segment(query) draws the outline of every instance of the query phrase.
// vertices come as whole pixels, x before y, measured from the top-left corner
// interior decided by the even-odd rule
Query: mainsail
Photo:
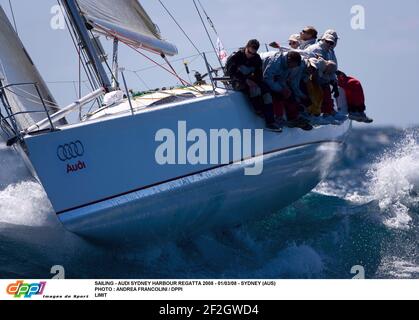
[[[178,53],[177,47],[166,41],[162,40],[159,30],[141,5],[137,0],[77,0],[81,12],[97,32],[116,37],[133,45],[145,49],[161,54],[172,56]]]
[[[1,5],[0,7],[0,78],[2,86],[24,83],[36,83],[40,94],[44,102],[49,113],[52,114],[59,110],[53,97],[46,85],[11,24]],[[8,102],[13,113],[21,113],[15,117],[20,129],[25,129],[47,117],[42,101],[34,85],[29,84],[21,86],[12,86],[4,90]]]

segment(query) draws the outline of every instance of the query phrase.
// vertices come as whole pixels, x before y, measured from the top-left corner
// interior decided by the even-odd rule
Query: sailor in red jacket
[[[374,120],[368,117],[365,112],[366,111],[364,90],[360,81],[353,77],[348,76],[344,73],[340,71],[337,72],[338,80],[338,84],[345,92],[347,100],[348,106],[349,118],[355,121],[367,123],[372,123]]]

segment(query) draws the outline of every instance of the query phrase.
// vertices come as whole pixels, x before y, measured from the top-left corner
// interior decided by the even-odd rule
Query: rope
[[[92,40],[96,43],[96,47],[98,48],[99,52],[102,56],[106,56],[106,53],[102,51],[102,47],[97,37],[96,38],[91,30],[88,32],[90,32]],[[116,77],[113,73],[113,71],[108,62],[107,59],[104,59],[104,62],[108,70],[110,75],[111,75],[111,78],[117,82]]]
[[[42,102],[41,101],[38,96],[36,96],[30,93],[25,91],[18,88],[16,88],[31,96],[36,97],[36,100],[32,99],[33,98],[26,97],[15,92],[9,88],[6,88],[6,90],[16,96],[24,99],[30,102],[32,102],[38,105],[43,106]],[[57,108],[57,105],[54,103],[47,100],[44,100],[45,104],[51,107],[53,107]]]
[[[195,54],[197,55],[193,55],[181,58],[174,60],[172,60],[172,63],[181,62],[182,62],[187,59],[194,58],[189,62],[190,64],[197,60],[199,58],[203,56],[200,54]],[[152,66],[145,67],[141,69],[135,70],[137,72],[141,72],[153,69],[159,67],[154,65]],[[214,53],[211,51],[207,52],[203,52],[206,53]],[[165,62],[163,65],[167,65]]]
[[[208,30],[205,24],[204,20],[198,7],[195,0],[193,0],[194,5],[199,16],[203,26],[205,30],[212,47],[217,57],[217,59],[219,62],[220,66],[222,69],[224,68],[218,53],[217,52],[217,51],[212,40]]]
[[[120,36],[117,32],[113,31],[110,31],[98,25],[95,25],[95,27],[103,32],[116,39],[123,43],[141,55],[148,60],[160,67],[164,70],[176,77],[180,82],[185,84],[193,88],[197,92],[201,94],[203,94],[191,84],[189,83],[185,80],[180,77],[176,72],[169,69],[165,67],[161,64],[149,57],[138,49],[138,48],[133,45]]]
[[[150,90],[151,89],[141,76],[138,73],[138,71],[126,70],[133,73],[135,74],[135,75],[146,88],[146,89]]]
[[[120,41],[124,43],[132,49],[134,50],[145,58],[163,69],[176,77],[178,80],[194,89],[194,91],[195,91],[201,94],[202,93],[191,84],[183,79],[175,72],[171,71],[171,70],[166,68],[161,64],[149,57],[140,51],[135,47],[130,44],[123,41],[120,40],[122,39],[119,39]]]
[[[94,83],[94,78],[90,71],[86,66],[86,61],[87,61],[85,56],[83,50],[81,51],[79,50],[79,46],[76,40],[75,36],[77,35],[73,34],[74,30],[66,15],[64,15],[64,20],[68,30],[73,43],[74,47],[75,48],[77,53],[80,54],[79,57],[80,60],[80,56],[84,60],[82,64],[83,68],[88,79],[88,81],[93,91],[94,89],[95,91],[95,86],[98,86],[98,82]],[[66,11],[59,0],[57,0],[57,2],[63,12]]]
[[[170,67],[172,71],[176,74],[178,73],[176,71],[170,62],[164,54],[161,55],[161,56],[169,67]],[[185,81],[183,80],[179,77],[179,78],[181,81],[183,86],[187,85],[187,82],[183,82]]]
[[[15,89],[16,89],[27,95],[37,99],[39,102],[40,105],[42,101],[39,96],[31,93],[25,90],[20,87],[15,87]],[[30,101],[34,102],[36,101],[31,100],[28,98],[18,94],[9,88],[6,88],[6,90],[16,95],[17,96],[24,98]],[[47,100],[48,99],[43,99],[43,100],[46,104],[51,106],[54,107],[58,107],[58,106],[55,102]]]
[[[218,33],[212,20],[207,13],[200,0],[198,0],[198,2],[202,10],[206,16],[208,22],[211,27],[216,35],[218,36]]]
[[[76,80],[64,80],[60,81],[48,81],[45,83],[50,84],[70,84],[77,83],[80,81]],[[82,81],[80,82],[82,83],[87,83],[90,81],[84,80]]]
[[[202,54],[198,48],[192,40],[188,35],[186,32],[178,22],[176,19],[168,9],[163,3],[161,0],[159,0],[159,2],[168,14],[179,28],[188,40],[198,53],[201,57],[202,55]]]

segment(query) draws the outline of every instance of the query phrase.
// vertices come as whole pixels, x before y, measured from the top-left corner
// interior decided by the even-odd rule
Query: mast
[[[103,66],[98,53],[95,47],[92,42],[87,29],[86,24],[85,18],[80,14],[78,6],[75,0],[62,0],[66,7],[71,20],[73,21],[73,23],[85,50],[103,87],[107,90],[110,90],[112,86],[110,81]]]

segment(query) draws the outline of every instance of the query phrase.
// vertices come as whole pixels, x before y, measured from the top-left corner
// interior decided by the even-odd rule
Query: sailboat
[[[203,54],[210,78],[210,84],[184,84],[179,88],[164,89],[134,97],[128,90],[123,72],[119,72],[117,57],[118,43],[132,47],[136,50],[156,54],[165,58],[178,54],[176,46],[163,40],[155,24],[137,0],[62,0],[61,4],[77,44],[81,46],[93,88],[91,93],[66,107],[59,107],[1,7],[0,14],[0,42],[6,44],[0,47],[1,127],[9,145],[19,152],[33,175],[43,186],[59,219],[67,230],[84,237],[105,241],[157,241],[169,237],[189,236],[211,230],[233,227],[249,221],[261,219],[291,204],[314,189],[328,174],[338,159],[351,126],[350,120],[338,126],[320,126],[309,132],[287,128],[280,134],[264,130],[264,121],[254,113],[243,93],[231,91],[224,81],[215,77]],[[110,78],[104,66],[103,52],[96,38],[99,34],[114,39],[113,72]],[[84,106],[96,101],[98,108],[73,124],[66,118]],[[236,152],[235,140],[247,145],[244,137],[254,142],[245,152]],[[220,136],[213,137],[214,132],[227,133],[227,141],[219,141]],[[345,108],[345,99],[343,94],[339,102],[340,108]],[[258,167],[260,171],[255,174],[245,174]],[[176,146],[175,154],[170,150],[170,142]],[[156,156],[160,153],[166,163]],[[207,162],[202,154],[209,154]]]

